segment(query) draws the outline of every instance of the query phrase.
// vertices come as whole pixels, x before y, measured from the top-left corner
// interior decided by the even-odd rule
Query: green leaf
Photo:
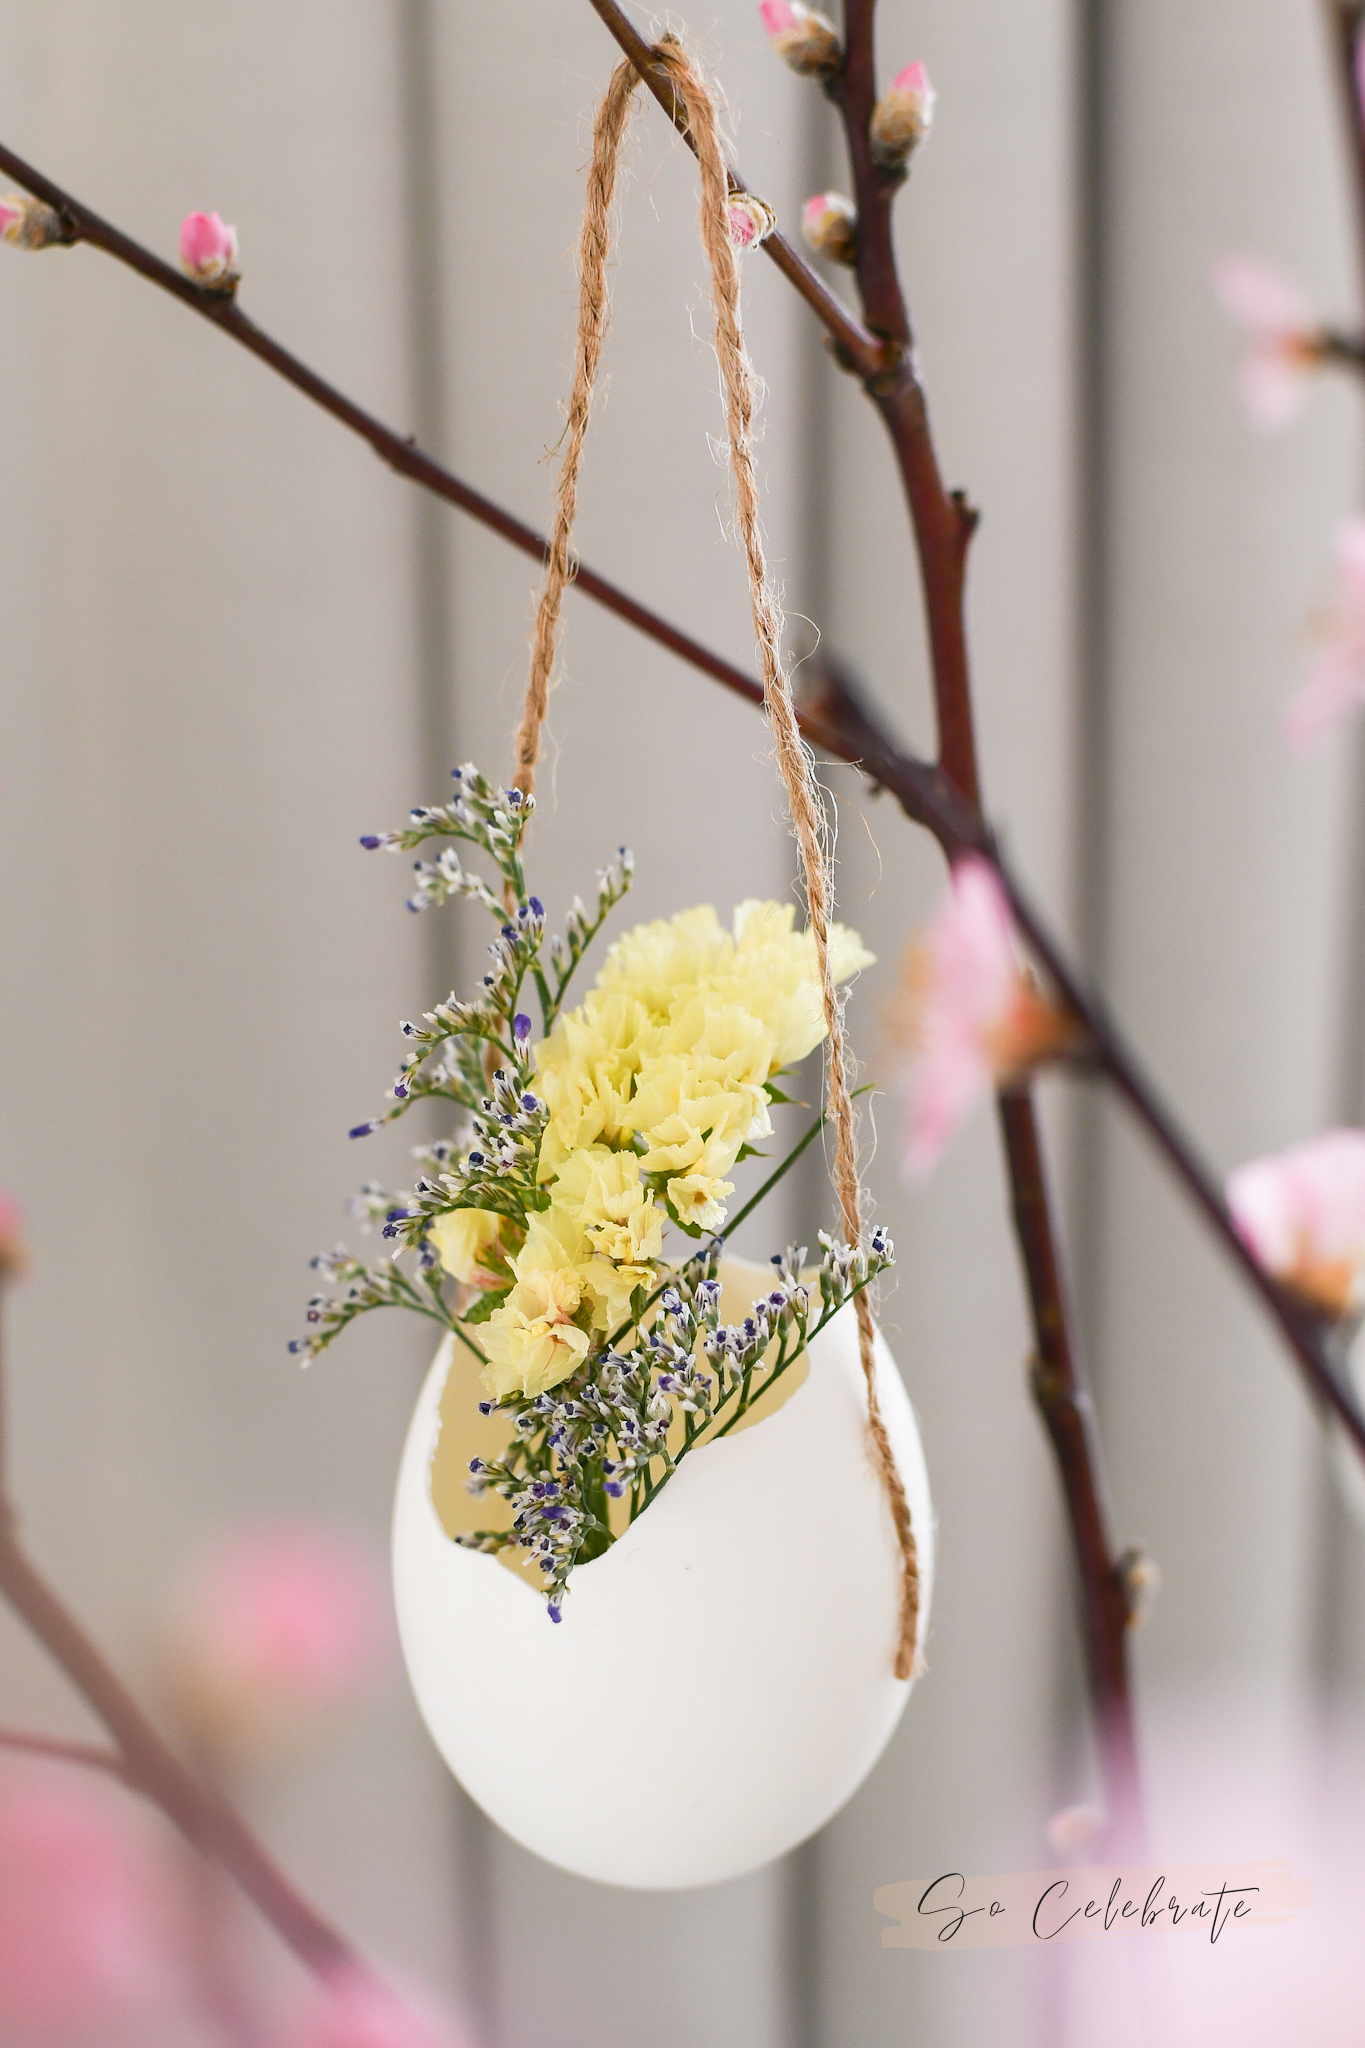
[[[465,1324],[478,1325],[488,1321],[496,1309],[506,1302],[512,1290],[510,1286],[504,1289],[489,1291],[481,1294],[472,1307],[465,1312],[461,1319]]]

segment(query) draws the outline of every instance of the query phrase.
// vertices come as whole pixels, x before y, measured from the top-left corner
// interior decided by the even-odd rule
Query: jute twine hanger
[[[833,896],[825,811],[811,756],[800,735],[781,650],[784,620],[766,567],[752,445],[757,386],[741,335],[738,262],[729,227],[729,189],[713,94],[680,41],[667,34],[652,52],[685,109],[701,175],[700,227],[711,278],[739,535],[746,559],[766,707],[797,840],[810,926],[815,942],[827,1029],[826,1092],[836,1136],[834,1179],[848,1244],[861,1244],[862,1223],[855,1115],[848,1082],[849,1057],[841,1001],[830,971],[827,946]],[[610,309],[606,275],[614,235],[613,208],[620,155],[641,77],[628,59],[616,69],[596,116],[579,255],[580,301],[574,372],[544,582],[535,623],[528,685],[515,743],[515,787],[531,794],[556,657],[563,595],[576,567],[571,542],[582,452]],[[856,1295],[856,1312],[873,1447],[903,1559],[895,1674],[908,1679],[916,1669],[919,1596],[917,1549],[909,1507],[878,1403],[875,1379],[874,1328],[867,1290]]]

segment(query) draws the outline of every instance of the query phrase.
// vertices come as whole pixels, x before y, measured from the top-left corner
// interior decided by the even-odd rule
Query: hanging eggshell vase
[[[485,1812],[519,1843],[560,1867],[602,1882],[661,1889],[713,1884],[765,1865],[817,1830],[847,1801],[875,1764],[901,1716],[911,1685],[893,1676],[901,1561],[883,1484],[872,1459],[853,1305],[832,1320],[739,1430],[693,1449],[647,1510],[599,1557],[573,1571],[559,1627],[551,1624],[531,1576],[452,1541],[451,1528],[489,1522],[487,1500],[461,1506],[469,1455],[497,1453],[477,1412],[477,1370],[448,1338],[435,1359],[414,1412],[400,1470],[393,1531],[394,1584],[403,1651],[421,1714],[449,1767]],[[877,1334],[877,1394],[919,1542],[921,1642],[927,1628],[933,1565],[932,1507],[916,1420],[889,1350]],[[724,1314],[740,1315],[769,1282],[765,1269],[723,1261]]]

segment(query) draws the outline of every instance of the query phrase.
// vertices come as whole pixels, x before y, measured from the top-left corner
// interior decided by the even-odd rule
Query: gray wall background
[[[13,1312],[15,1468],[34,1546],[133,1672],[150,1671],[152,1616],[197,1542],[246,1512],[306,1506],[381,1534],[423,1344],[377,1318],[304,1377],[286,1359],[317,1248],[335,1241],[357,1179],[403,1166],[345,1143],[392,1071],[396,1020],[443,987],[468,938],[404,916],[398,865],[361,859],[355,836],[440,793],[453,760],[501,761],[521,691],[533,573],[496,540],[417,496],[253,362],[91,251],[25,258],[0,251],[1,868],[3,1179],[29,1207],[39,1271]],[[1357,464],[1354,394],[1324,386],[1299,430],[1270,445],[1250,439],[1227,390],[1234,351],[1205,283],[1220,252],[1257,249],[1297,270],[1329,314],[1357,310],[1334,102],[1309,2],[882,0],[884,62],[924,57],[940,93],[938,128],[900,211],[903,251],[946,471],[984,508],[970,597],[987,788],[1026,872],[1098,970],[1151,1061],[1220,1167],[1362,1109],[1352,744],[1291,763],[1274,730]],[[381,1958],[467,2003],[491,2046],[781,2048],[1057,2039],[1058,1986],[1030,1953],[944,1959],[880,1951],[872,1888],[923,1871],[1036,1866],[1047,1814],[1090,1789],[1067,1567],[1052,1471],[1025,1392],[1026,1323],[991,1119],[979,1116],[923,1197],[898,1188],[891,1100],[870,1180],[902,1255],[884,1315],[923,1425],[942,1528],[930,1669],[887,1756],[851,1808],[784,1868],[689,1898],[632,1897],[568,1880],[493,1834],[447,1781],[402,1692],[258,1795],[259,1821],[299,1879]],[[0,0],[0,134],[107,215],[168,254],[185,211],[217,207],[242,233],[245,307],[288,345],[523,517],[544,524],[573,324],[573,258],[589,118],[614,52],[588,7],[565,0],[287,0],[283,6]],[[1145,1540],[1167,1572],[1138,1660],[1151,1694],[1230,1687],[1234,1716],[1272,1741],[1295,1697],[1362,1665],[1360,1538],[1337,1510],[1313,1419],[1277,1350],[1131,1132],[1047,1087],[1056,1176],[1067,1192],[1121,1537]],[[791,867],[777,786],[755,715],[581,602],[572,602],[538,841],[554,909],[625,838],[640,857],[635,915],[786,889]],[[580,541],[585,558],[740,661],[751,658],[745,583],[730,544],[690,163],[653,113],[641,121],[618,280],[609,395],[590,440]],[[856,665],[912,740],[930,736],[916,577],[878,425],[767,264],[746,279],[750,347],[767,382],[766,517],[791,608]],[[769,56],[750,0],[718,0],[684,19],[725,79],[746,174],[786,220],[838,164],[829,110]],[[853,1025],[873,1071],[886,1065],[877,1021],[901,945],[942,884],[933,850],[837,769],[842,905],[882,957],[856,994]],[[33,1650],[0,1617],[0,1713],[80,1733],[81,1717]],[[813,1181],[790,1218],[808,1235],[824,1217]]]

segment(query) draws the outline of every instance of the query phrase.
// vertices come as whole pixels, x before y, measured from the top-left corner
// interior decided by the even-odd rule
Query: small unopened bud
[[[1162,1574],[1157,1562],[1137,1547],[1130,1547],[1117,1559],[1117,1570],[1128,1600],[1130,1628],[1137,1629],[1146,1624],[1161,1588]]]
[[[916,61],[904,68],[874,108],[870,124],[870,140],[873,158],[885,171],[903,171],[912,153],[926,138],[931,127],[936,96],[924,64]]]
[[[753,194],[745,193],[731,197],[728,216],[730,239],[740,249],[756,248],[776,227],[776,214],[767,203]]]
[[[238,250],[236,229],[225,224],[217,213],[205,214],[201,212],[187,215],[180,230],[180,254],[183,268],[194,281],[211,289],[229,291],[234,289],[239,280],[235,267]]]
[[[807,201],[802,212],[802,227],[805,240],[812,251],[852,268],[856,261],[857,241],[857,214],[852,202],[838,192],[828,191],[814,196]]]
[[[43,202],[25,195],[12,193],[0,198],[0,239],[20,248],[37,250],[66,240],[61,219],[55,210]]]
[[[761,0],[760,11],[764,27],[776,51],[793,70],[804,76],[831,77],[837,74],[842,62],[843,52],[836,26],[827,16],[797,0]]]

